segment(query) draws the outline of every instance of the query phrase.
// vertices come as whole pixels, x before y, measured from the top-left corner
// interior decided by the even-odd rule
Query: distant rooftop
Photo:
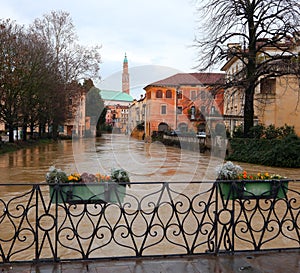
[[[100,93],[101,98],[105,101],[118,101],[131,102],[133,101],[133,97],[132,96],[120,91],[108,90],[100,90],[99,95]]]
[[[179,73],[159,81],[150,84],[147,86],[169,86],[188,85],[213,85],[219,83],[223,81],[225,77],[225,73]]]

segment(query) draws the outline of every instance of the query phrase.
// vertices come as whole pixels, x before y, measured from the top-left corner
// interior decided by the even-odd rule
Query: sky
[[[197,60],[197,51],[193,46],[197,28],[198,20],[196,12],[195,1],[191,0],[87,0],[83,1],[75,0],[45,0],[41,1],[31,0],[0,0],[1,5],[0,12],[0,18],[4,19],[9,18],[20,24],[27,26],[31,24],[35,18],[39,18],[48,13],[61,10],[69,13],[73,21],[80,44],[88,46],[101,45],[100,51],[102,62],[100,69],[101,81],[95,84],[101,87],[114,90],[121,90],[120,74],[122,70],[123,60],[126,52],[128,60],[131,87],[137,89],[154,81],[159,80],[179,72],[196,72]]]

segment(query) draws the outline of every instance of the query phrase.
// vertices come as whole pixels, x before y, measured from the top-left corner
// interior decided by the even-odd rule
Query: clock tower
[[[129,77],[128,66],[128,62],[126,53],[125,52],[124,62],[123,60],[123,65],[122,82],[122,92],[129,94],[130,90],[129,89]]]

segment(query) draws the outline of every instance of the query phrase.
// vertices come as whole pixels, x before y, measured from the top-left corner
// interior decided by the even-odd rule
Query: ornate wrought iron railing
[[[205,253],[215,253],[241,251],[254,251],[299,248],[300,240],[300,190],[298,181],[267,181],[272,186],[262,193],[253,192],[249,183],[219,182],[163,183],[131,183],[131,188],[121,186],[103,184],[101,189],[96,189],[94,185],[82,185],[82,190],[76,191],[71,185],[56,185],[50,188],[47,184],[36,184],[0,185],[1,196],[0,201],[0,263],[24,261],[61,260],[82,260],[119,257],[141,257],[163,255],[189,255]],[[85,195],[88,190],[93,193],[89,196]]]

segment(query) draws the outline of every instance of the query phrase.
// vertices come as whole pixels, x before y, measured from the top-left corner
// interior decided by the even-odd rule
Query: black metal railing
[[[119,257],[139,257],[169,255],[186,255],[242,251],[255,251],[299,248],[300,240],[300,189],[298,181],[279,180],[263,182],[270,188],[264,188],[262,193],[256,192],[258,187],[248,182],[220,181],[215,182],[131,183],[131,188],[111,183],[102,183],[99,187],[94,184],[82,184],[76,187],[68,184],[58,185],[36,184],[0,185],[1,196],[0,201],[0,262],[4,263],[21,261],[66,260],[82,260]]]

